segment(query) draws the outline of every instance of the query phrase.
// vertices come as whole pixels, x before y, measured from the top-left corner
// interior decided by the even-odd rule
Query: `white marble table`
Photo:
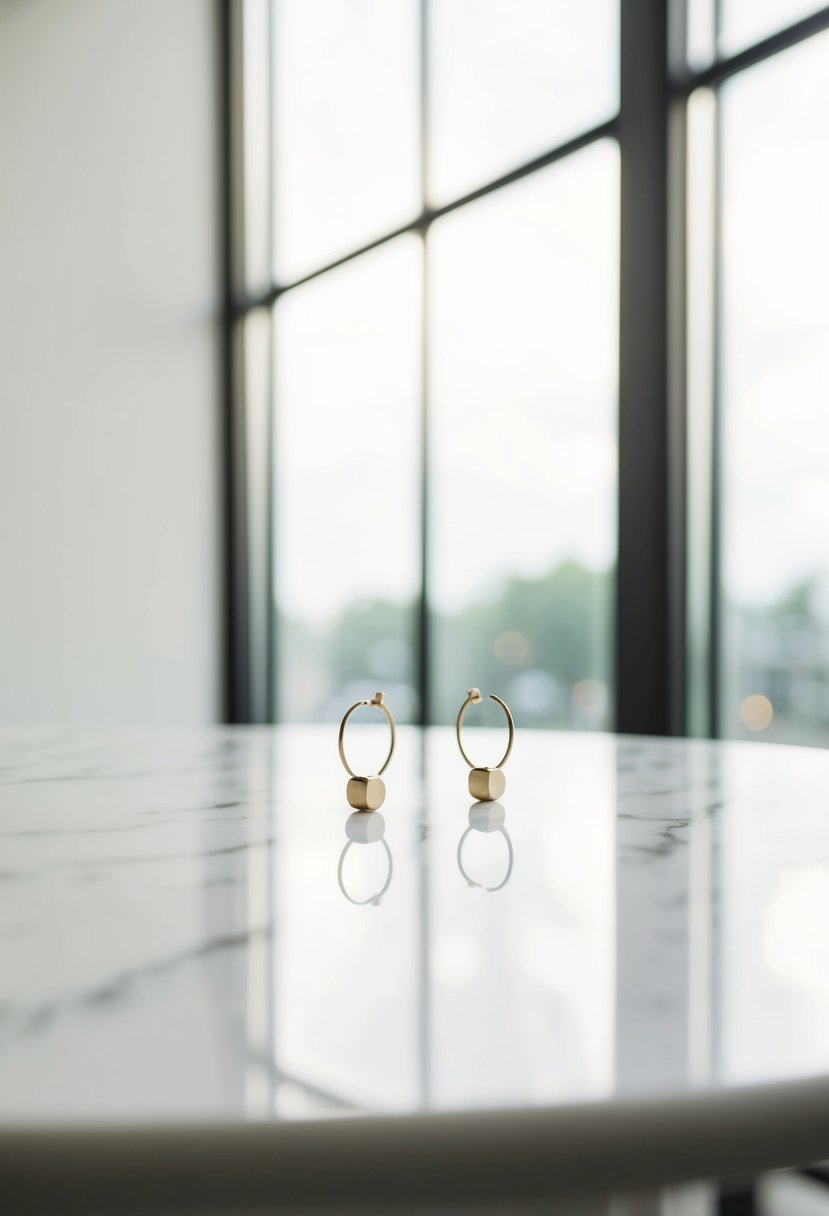
[[[401,730],[381,818],[349,820],[334,726],[167,733],[8,732],[0,736],[0,1183],[33,1211],[258,1210],[273,1201],[389,1211],[402,1202],[450,1207],[640,1187],[812,1161],[829,1155],[829,753],[756,744],[707,744],[526,731],[519,734],[501,803],[472,809],[452,730]],[[357,749],[381,751],[381,736],[368,727],[355,733]],[[476,750],[496,749],[499,740],[479,731]]]

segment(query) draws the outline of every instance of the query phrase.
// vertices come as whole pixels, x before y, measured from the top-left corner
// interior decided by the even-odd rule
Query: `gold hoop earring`
[[[506,783],[504,774],[502,770],[509,757],[513,747],[515,730],[514,723],[510,710],[504,701],[494,694],[490,694],[490,699],[494,701],[502,708],[507,720],[509,735],[506,751],[497,765],[490,767],[477,766],[465,750],[462,739],[462,725],[465,714],[470,705],[480,703],[483,699],[479,688],[469,689],[467,698],[462,705],[457,716],[456,731],[458,745],[464,759],[470,768],[468,787],[470,795],[480,801],[494,801],[504,793]]]
[[[393,717],[384,700],[384,692],[377,692],[372,700],[361,700],[352,705],[345,713],[339,728],[338,747],[340,758],[349,778],[346,789],[346,797],[350,807],[360,811],[375,811],[383,804],[386,791],[381,776],[388,766],[393,754],[395,743],[395,725]],[[348,763],[344,745],[344,736],[347,723],[355,712],[362,707],[373,707],[379,709],[387,719],[390,729],[390,746],[385,760],[376,775],[368,776],[357,775]]]

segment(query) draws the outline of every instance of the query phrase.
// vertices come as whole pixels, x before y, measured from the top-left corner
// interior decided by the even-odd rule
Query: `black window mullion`
[[[234,296],[242,265],[240,188],[243,180],[241,84],[244,67],[242,60],[242,9],[231,0],[220,0],[219,9],[221,264],[222,297],[220,372],[221,414],[222,418],[223,548],[223,718],[231,724],[250,721],[250,642],[248,624],[248,559],[245,508],[246,488],[243,375],[240,324],[234,305]]]
[[[684,67],[673,73],[671,89],[674,94],[687,95],[702,86],[717,86],[736,74],[777,54],[829,28],[829,4],[814,13],[770,35],[732,55],[716,59],[707,67],[693,72]],[[718,3],[717,10],[717,33],[720,24]]]
[[[712,392],[710,447],[710,481],[711,491],[708,568],[709,587],[708,604],[708,681],[707,694],[708,716],[708,735],[716,739],[720,734],[720,698],[722,645],[721,542],[721,455],[722,409],[721,372],[722,266],[722,111],[720,95],[717,89],[714,140],[714,196],[713,215],[714,221],[712,271],[713,275],[712,364],[711,374]]]
[[[682,725],[673,721],[672,705],[684,681],[670,643],[674,632],[670,616],[677,600],[671,593],[668,383],[668,224],[668,8],[659,0],[621,0],[619,141],[621,150],[619,425],[619,499],[616,624],[616,728],[619,732],[664,735]]]

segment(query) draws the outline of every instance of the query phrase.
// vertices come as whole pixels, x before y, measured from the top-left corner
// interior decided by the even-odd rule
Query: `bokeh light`
[[[773,706],[769,698],[761,694],[753,694],[743,700],[740,707],[740,717],[744,726],[751,731],[758,732],[767,729],[773,719],[774,713]]]
[[[529,651],[529,644],[525,635],[519,631],[510,630],[500,633],[495,639],[493,647],[496,658],[506,666],[516,666],[520,664],[527,658]]]

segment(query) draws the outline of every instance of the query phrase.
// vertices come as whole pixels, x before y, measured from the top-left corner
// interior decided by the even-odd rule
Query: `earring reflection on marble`
[[[489,697],[500,706],[506,716],[509,734],[507,748],[499,763],[492,767],[478,767],[465,750],[462,739],[462,727],[464,716],[470,705],[477,704],[483,700],[480,690],[472,687],[458,713],[456,725],[457,742],[462,755],[471,770],[468,781],[469,794],[481,801],[494,801],[504,793],[506,782],[502,769],[509,757],[513,746],[515,730],[514,723],[510,710],[504,701],[493,693]]]
[[[383,804],[386,791],[381,776],[387,768],[392,757],[395,744],[395,725],[393,717],[384,700],[384,692],[377,692],[372,700],[361,700],[352,705],[345,713],[339,728],[338,747],[340,758],[349,778],[346,789],[346,797],[349,805],[358,811],[375,811]],[[361,776],[355,773],[347,761],[344,744],[344,736],[346,727],[353,714],[362,707],[373,707],[379,709],[387,719],[390,729],[390,744],[386,759],[375,776]]]
[[[370,816],[359,812],[353,812],[346,821],[346,833],[348,840],[341,853],[337,871],[337,881],[342,894],[351,903],[358,906],[370,905],[377,907],[391,884],[393,873],[393,864],[391,851],[384,837],[385,821],[379,812]],[[347,889],[344,879],[344,867],[348,852],[354,844],[363,845],[380,842],[385,850],[387,865],[387,874],[383,885],[376,894],[361,900],[354,898]]]
[[[469,886],[478,888],[488,892],[494,892],[503,888],[509,882],[513,868],[513,849],[510,837],[505,827],[505,812],[503,806],[496,801],[480,802],[473,803],[469,810],[469,825],[462,834],[458,844],[456,858],[459,871]],[[474,831],[486,834],[500,833],[505,839],[508,852],[508,862],[504,877],[498,884],[488,887],[470,878],[463,864],[463,850],[467,837]]]

